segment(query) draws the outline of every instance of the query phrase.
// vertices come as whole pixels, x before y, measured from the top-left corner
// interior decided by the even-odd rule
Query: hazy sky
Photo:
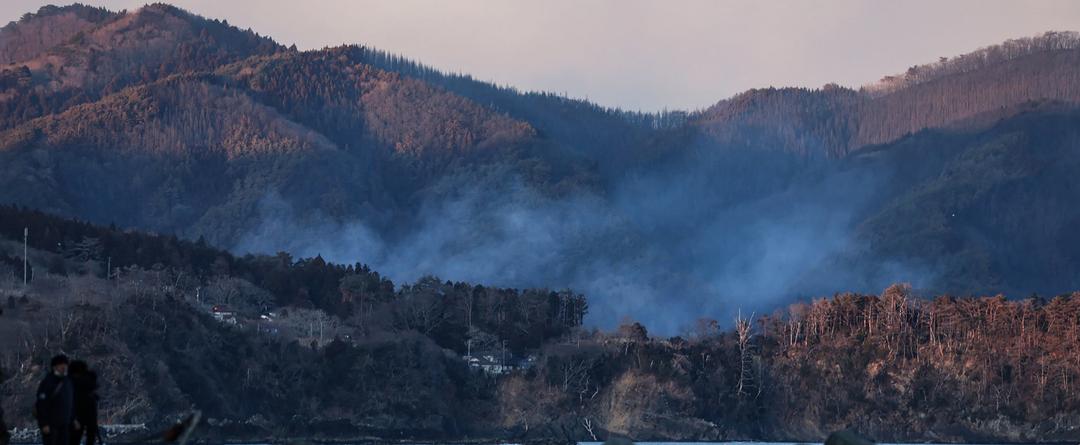
[[[447,71],[462,72],[525,90],[546,90],[581,97],[604,105],[647,110],[700,108],[752,87],[783,86],[820,86],[830,81],[856,87],[917,64],[969,51],[1010,38],[1033,35],[1048,30],[1077,30],[1080,26],[1080,0],[1058,0],[752,1],[535,0],[529,2],[498,0],[421,1],[415,0],[361,1],[357,0],[176,0],[172,3],[204,16],[219,18],[304,49],[356,42],[400,54]],[[46,3],[39,0],[3,0],[0,4],[0,20],[11,20]],[[81,0],[114,9],[135,8],[146,0]]]

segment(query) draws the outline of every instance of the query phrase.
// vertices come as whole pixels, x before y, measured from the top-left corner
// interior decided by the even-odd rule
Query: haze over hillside
[[[1080,287],[1080,239],[1074,235],[1080,186],[1072,173],[1079,164],[1080,36],[1067,31],[1022,38],[910,70],[859,90],[836,87],[749,90],[697,113],[633,114],[551,94],[524,93],[453,75],[358,45],[299,52],[258,34],[157,3],[123,14],[84,6],[48,7],[0,30],[0,200],[68,216],[202,239],[237,252],[289,252],[347,263],[363,262],[401,282],[428,275],[513,287],[570,287],[590,296],[590,324],[608,326],[629,315],[659,332],[676,332],[704,314],[725,319],[737,311],[769,311],[793,299],[847,290],[877,291],[898,280],[935,292],[1057,293]]]
[[[822,441],[829,432],[858,426],[861,433],[889,443],[1025,443],[1072,440],[1080,423],[1080,317],[1080,291],[1052,298],[918,297],[905,285],[893,285],[878,294],[849,293],[786,306],[775,314],[739,317],[733,329],[724,329],[718,320],[703,318],[677,336],[658,335],[631,319],[608,331],[581,326],[591,303],[585,295],[542,288],[520,290],[426,278],[410,283],[394,282],[361,264],[343,265],[285,254],[235,256],[201,242],[99,226],[8,206],[0,206],[0,403],[19,439],[36,425],[29,409],[41,366],[58,349],[95,365],[101,387],[100,416],[105,422],[165,429],[195,408],[208,419],[196,432],[203,442],[262,443],[283,437],[354,443],[361,441],[508,442],[594,441],[615,434],[650,442]],[[144,428],[126,433],[110,428],[108,440],[120,442],[146,436]],[[30,282],[20,279],[25,256],[29,259]],[[23,245],[25,227],[31,227],[28,250]]]

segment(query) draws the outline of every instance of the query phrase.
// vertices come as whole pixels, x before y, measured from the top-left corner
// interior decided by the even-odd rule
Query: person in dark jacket
[[[68,373],[74,389],[74,416],[79,428],[73,430],[71,436],[71,445],[78,445],[85,435],[87,445],[93,445],[98,438],[99,433],[98,424],[98,399],[97,390],[98,386],[96,373],[90,370],[86,362],[78,359],[70,363]]]
[[[8,428],[4,419],[4,412],[2,406],[0,406],[0,445],[8,445],[10,442],[10,433],[8,432]],[[4,374],[3,370],[0,368],[0,382],[4,382],[7,378]]]
[[[10,442],[10,433],[8,432],[8,428],[4,420],[4,413],[2,407],[0,407],[0,445],[8,445]],[[0,381],[3,381],[2,376],[0,376]]]
[[[68,358],[63,355],[57,355],[50,361],[50,370],[38,387],[34,409],[34,413],[40,429],[43,445],[70,445],[70,429],[79,427],[74,417],[74,390],[73,385],[67,376]]]

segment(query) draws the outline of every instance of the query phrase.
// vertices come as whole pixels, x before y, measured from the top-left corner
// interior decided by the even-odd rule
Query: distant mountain
[[[851,289],[876,291],[895,281],[911,281],[919,288],[957,292],[1058,292],[1078,287],[1072,252],[1080,247],[1068,228],[1076,218],[1065,203],[1080,196],[1067,172],[1077,158],[1072,127],[1080,89],[1080,36],[1065,31],[1016,40],[909,70],[858,90],[829,84],[820,89],[775,88],[747,91],[699,112],[630,113],[551,94],[527,93],[436,70],[374,49],[352,46],[298,52],[259,35],[161,3],[122,13],[81,6],[49,7],[0,29],[0,200],[79,218],[198,238],[239,252],[284,250],[348,262],[363,260],[401,281],[429,274],[508,286],[570,286],[594,295],[593,322],[610,323],[628,314],[673,331],[704,312],[721,316],[742,308],[766,310],[788,299]],[[663,317],[652,309],[667,304]]]
[[[1080,101],[1080,36],[1070,32],[1049,32],[1038,37],[1018,39],[932,64],[912,67],[905,74],[884,77],[880,82],[855,90],[828,84],[820,90],[792,88],[753,90],[721,102],[707,109],[694,119],[703,134],[721,143],[735,143],[748,138],[758,138],[812,156],[841,157],[864,146],[891,142],[924,129],[948,127],[987,113],[1003,117],[1000,112],[1028,102],[1052,100],[1073,103]]]
[[[359,176],[348,172],[361,167],[328,139],[286,119],[275,110],[211,82],[206,76],[179,76],[115,93],[99,101],[73,107],[62,113],[36,119],[4,133],[5,179],[14,195],[34,198],[40,208],[101,220],[113,220],[125,225],[148,226],[161,230],[180,231],[225,212],[224,218],[244,217],[232,207],[244,204],[248,188],[259,190],[284,186],[332,170],[341,172],[332,187],[349,187],[350,193],[365,194],[364,184],[338,181]],[[328,199],[329,190],[310,183],[306,190]]]
[[[125,89],[98,100],[21,124],[0,136],[0,151],[10,159],[3,174],[10,178],[12,196],[33,196],[49,210],[128,225],[206,236],[213,241],[228,244],[246,224],[234,225],[237,220],[250,219],[258,200],[270,191],[277,191],[292,203],[344,218],[354,215],[365,203],[374,213],[393,212],[396,201],[387,193],[383,178],[398,187],[401,202],[429,176],[469,159],[513,156],[512,151],[529,145],[536,133],[528,124],[513,120],[431,86],[353,62],[348,48],[307,53],[285,52],[223,66],[215,72],[179,74]],[[138,189],[138,200],[120,198]]]

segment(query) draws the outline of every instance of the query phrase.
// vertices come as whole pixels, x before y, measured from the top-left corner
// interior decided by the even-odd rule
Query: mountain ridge
[[[10,128],[22,120],[62,111],[71,106],[92,101],[130,85],[149,82],[176,73],[205,70],[258,53],[273,52],[282,48],[273,41],[219,22],[205,19],[175,7],[163,4],[152,4],[124,14],[115,14],[81,30],[55,45],[38,51],[35,57],[3,68],[0,77],[18,76],[27,80],[8,84],[7,91],[0,95],[0,108],[4,117],[0,122],[0,128]],[[31,19],[26,23],[15,23],[15,30],[35,21]]]
[[[16,22],[11,22],[0,29],[0,65],[13,64],[35,56],[48,49],[69,40],[77,34],[116,17],[117,14],[102,8],[95,8],[76,3],[71,5],[60,7],[50,5],[41,7],[36,13],[26,13]]]
[[[0,200],[40,208],[66,216],[204,239],[220,247],[268,252],[284,249],[349,261],[364,257],[394,278],[410,280],[431,274],[511,286],[547,284],[612,294],[598,300],[597,319],[643,313],[651,303],[678,299],[674,316],[657,322],[674,331],[699,306],[722,313],[750,300],[763,307],[786,298],[854,289],[872,291],[905,279],[927,289],[1028,291],[1040,276],[1050,290],[1075,281],[1069,276],[1009,275],[992,255],[1017,255],[980,247],[964,230],[996,241],[1009,235],[980,224],[928,227],[919,218],[941,219],[903,204],[929,187],[942,187],[955,205],[986,206],[983,200],[954,200],[969,190],[1009,190],[1038,182],[1023,171],[1015,182],[991,174],[1000,164],[963,161],[953,155],[992,156],[976,142],[989,139],[1005,155],[1027,159],[1034,143],[1052,143],[1063,164],[1070,164],[1074,153],[1020,128],[1012,136],[1000,133],[1001,121],[1034,128],[1044,121],[1060,126],[1072,121],[1039,105],[1051,101],[1069,109],[1080,99],[1080,54],[1075,33],[1049,33],[956,57],[957,62],[912,69],[910,79],[886,95],[826,84],[822,89],[774,88],[750,90],[693,113],[636,114],[546,93],[525,93],[437,69],[355,44],[300,52],[260,35],[158,3],[125,14],[102,15],[98,24],[48,49],[28,62],[4,67],[0,80]],[[1059,265],[1073,262],[1037,236],[1023,237],[1039,249],[1031,257]],[[79,10],[51,9],[4,28],[6,33]],[[960,166],[988,170],[985,182],[944,181]],[[1036,205],[1049,227],[1063,227],[1070,214],[1050,211],[1049,201]],[[955,250],[926,248],[936,240],[948,240]],[[1045,125],[1070,142],[1072,132]],[[900,223],[881,223],[880,214],[892,214]],[[925,160],[898,152],[912,146]]]

